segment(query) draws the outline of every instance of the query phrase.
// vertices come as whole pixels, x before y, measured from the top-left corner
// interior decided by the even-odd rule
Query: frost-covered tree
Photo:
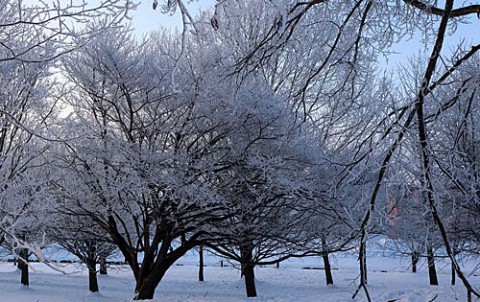
[[[198,65],[180,65],[169,57],[170,48],[177,47],[171,37],[160,35],[152,42],[139,43],[134,41],[127,30],[110,30],[71,56],[65,63],[69,78],[75,85],[73,94],[66,99],[74,110],[65,123],[65,129],[72,129],[78,138],[66,143],[60,164],[76,178],[76,185],[66,179],[58,185],[66,192],[64,207],[70,209],[72,215],[87,216],[108,233],[110,238],[117,246],[131,268],[136,280],[135,299],[152,299],[156,287],[172,264],[201,241],[208,233],[210,223],[227,218],[227,208],[221,197],[215,193],[213,174],[218,167],[212,154],[222,151],[219,144],[235,115],[234,100],[229,95],[233,88],[225,91],[212,72],[212,78],[204,77],[205,84],[193,81],[191,74],[205,75],[208,69],[199,69]],[[68,190],[73,184],[77,193],[72,195]],[[181,72],[171,73],[175,63]]]
[[[48,98],[48,91],[53,86],[47,80],[50,75],[47,64],[43,62],[27,64],[17,60],[0,60],[0,84],[2,88],[0,95],[0,228],[0,242],[19,258],[19,265],[22,270],[22,284],[28,285],[28,267],[26,263],[31,252],[30,244],[41,239],[43,207],[49,205],[43,190],[46,184],[46,173],[42,171],[42,167],[45,163],[42,157],[49,146],[40,138],[46,133],[47,124],[55,115],[53,104]],[[25,45],[22,37],[12,37],[11,42],[17,41],[17,45]],[[0,56],[7,57],[10,52],[0,48]],[[40,51],[37,53],[33,51],[29,54],[49,55],[48,51]]]
[[[320,171],[321,162],[316,162],[316,154],[320,154],[323,150],[313,148],[307,137],[308,130],[299,127],[293,113],[287,105],[275,98],[265,80],[251,76],[248,81],[244,81],[236,96],[236,130],[228,132],[224,145],[228,152],[222,158],[223,171],[216,174],[218,191],[229,204],[232,211],[231,217],[219,224],[215,231],[216,237],[209,247],[225,257],[240,263],[242,276],[245,277],[247,296],[256,296],[254,280],[254,267],[258,264],[274,263],[282,259],[302,253],[295,246],[305,244],[305,238],[301,238],[299,231],[307,219],[308,209],[314,206],[315,200],[324,194],[325,188],[315,181],[320,179],[319,175],[312,176],[309,172],[313,170]]]
[[[339,142],[339,133],[336,139],[323,131],[330,128],[325,124],[322,128],[311,120],[320,117],[320,106],[328,106],[327,102],[334,103],[326,95],[318,96],[319,104],[308,109],[308,113],[299,108],[295,96],[301,88],[302,81],[309,77],[308,68],[301,68],[306,61],[307,48],[292,47],[295,51],[284,51],[276,56],[276,64],[266,64],[251,72],[235,74],[236,64],[248,54],[250,48],[258,43],[269,19],[275,12],[272,7],[260,1],[251,1],[242,6],[247,10],[244,14],[236,15],[236,11],[243,3],[236,3],[231,7],[224,7],[224,15],[219,15],[218,21],[223,25],[215,32],[211,32],[205,22],[206,15],[201,15],[195,26],[199,35],[191,39],[196,49],[207,49],[211,60],[215,61],[215,73],[226,73],[240,83],[235,92],[237,106],[235,115],[241,126],[236,126],[234,131],[227,131],[226,150],[224,157],[228,159],[224,174],[219,173],[220,180],[227,183],[225,192],[239,213],[228,220],[227,225],[239,225],[249,239],[237,237],[238,229],[226,228],[219,230],[219,238],[225,237],[224,244],[211,243],[212,247],[225,256],[240,262],[250,262],[251,273],[256,263],[269,263],[296,254],[317,252],[319,254],[326,250],[321,247],[321,236],[332,238],[329,251],[337,250],[342,244],[332,242],[341,236],[333,235],[332,225],[344,223],[339,216],[345,204],[330,196],[335,186],[335,166],[324,152],[327,147],[333,153],[349,145],[349,141]],[[240,240],[253,242],[242,257],[240,249]],[[195,74],[195,81],[201,88],[207,80],[203,74]],[[276,194],[273,189],[284,187],[291,195]],[[184,60],[192,60],[196,57],[208,57],[197,51],[196,55],[185,56]],[[253,282],[249,281],[250,295],[254,294]],[[317,52],[315,57],[320,58],[325,53]],[[332,145],[322,143],[326,137]],[[291,240],[298,243],[294,251]],[[354,237],[345,231],[345,237]],[[327,177],[326,170],[333,170]],[[290,223],[277,224],[282,220]],[[248,212],[252,218],[247,222]],[[307,230],[309,224],[316,225]],[[316,82],[318,88],[323,84]],[[350,234],[354,228],[349,228]],[[244,200],[238,196],[245,196]],[[262,220],[269,223],[262,224]]]
[[[278,17],[279,9],[274,3],[263,1],[228,1],[218,5],[214,18],[215,24],[219,26],[213,34],[205,28],[205,14],[195,25],[200,40],[208,41],[207,47],[220,51],[223,65],[233,70],[240,79],[247,78],[255,73],[262,74],[276,98],[297,115],[298,121],[312,126],[316,134],[315,140],[323,143],[323,148],[328,150],[328,160],[324,159],[330,166],[329,184],[323,184],[324,188],[330,186],[329,197],[323,198],[324,205],[319,205],[318,215],[319,219],[311,223],[318,224],[318,228],[312,228],[318,235],[313,241],[318,251],[336,250],[350,240],[338,240],[338,234],[343,232],[343,237],[351,240],[359,235],[357,225],[361,224],[361,215],[368,206],[367,186],[372,186],[373,178],[366,182],[358,180],[366,174],[371,175],[378,165],[374,159],[384,148],[376,141],[382,134],[382,116],[378,116],[380,105],[387,99],[392,99],[385,90],[389,84],[382,78],[378,80],[374,78],[373,57],[363,53],[357,55],[357,66],[350,65],[346,58],[353,52],[353,48],[349,48],[349,43],[356,37],[354,28],[359,24],[354,22],[346,24],[340,33],[336,31],[336,25],[342,22],[342,16],[332,12],[339,7],[321,7],[298,24],[299,29],[289,41],[268,55],[268,60],[251,51],[263,43],[265,35],[269,35],[271,20]],[[338,227],[329,244],[321,244],[321,233],[327,230],[326,225],[332,226],[338,222]],[[350,208],[356,212],[347,214],[343,210],[350,200],[354,206]],[[331,17],[334,21],[316,22],[319,15]],[[303,43],[313,38],[323,41],[315,44]],[[329,47],[328,41],[333,41],[339,47]],[[321,184],[323,173],[319,173],[317,181]],[[329,217],[329,221],[319,218],[323,215]],[[350,4],[344,3],[344,9]],[[331,30],[324,29],[331,25]],[[379,107],[372,105],[378,103]]]

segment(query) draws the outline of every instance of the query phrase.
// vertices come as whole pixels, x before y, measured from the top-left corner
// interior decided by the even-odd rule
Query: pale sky
[[[391,50],[396,53],[390,55],[388,59],[388,63],[381,60],[382,64],[384,64],[387,69],[395,68],[404,65],[408,59],[423,52],[428,56],[431,54],[433,46],[433,42],[428,43],[426,48],[422,41],[422,34],[418,34],[410,39],[403,41],[392,46]],[[475,18],[471,18],[471,24],[460,24],[453,35],[448,34],[444,42],[442,54],[448,57],[463,40],[464,49],[469,50],[471,47],[480,43],[480,19]]]
[[[132,20],[136,35],[140,37],[150,31],[159,29],[161,26],[174,30],[177,26],[180,30],[181,22],[181,18],[178,13],[174,15],[164,14],[161,11],[161,5],[163,4],[163,0],[159,0],[159,7],[154,11],[152,7],[153,0],[141,0],[139,5],[136,11],[131,12]],[[215,0],[201,0],[188,3],[188,8],[193,14],[201,9],[204,10],[214,7]]]

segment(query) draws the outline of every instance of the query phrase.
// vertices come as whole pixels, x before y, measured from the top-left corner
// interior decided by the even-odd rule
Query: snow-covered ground
[[[205,301],[231,302],[236,301],[269,301],[273,302],[292,301],[308,302],[315,301],[352,301],[351,297],[356,288],[358,275],[357,262],[354,255],[341,255],[332,260],[335,285],[326,287],[322,260],[319,258],[296,259],[282,263],[281,268],[269,267],[259,267],[256,271],[258,298],[246,298],[244,287],[238,270],[227,263],[228,267],[220,267],[220,261],[213,257],[207,257],[207,266],[205,270],[205,282],[197,282],[198,267],[195,256],[191,254],[179,261],[168,273],[156,291],[155,302]],[[31,302],[89,301],[93,302],[130,301],[133,295],[134,281],[127,266],[110,266],[109,276],[99,276],[100,294],[90,294],[87,290],[87,272],[83,266],[76,264],[66,264],[59,268],[61,273],[38,263],[32,264],[32,271],[30,277],[31,287],[27,288],[19,285],[20,276],[12,263],[0,263],[0,301]],[[417,274],[410,273],[408,259],[396,257],[384,257],[380,254],[368,258],[369,280],[369,289],[373,301],[416,301],[420,302],[431,301],[466,301],[466,292],[459,281],[453,288],[450,284],[450,267],[446,260],[437,260],[440,286],[433,287],[428,285],[428,278],[425,262],[421,263]],[[471,262],[468,272],[473,274],[470,278],[475,286],[480,284],[480,277],[474,276],[472,270],[475,263]],[[365,297],[362,291],[355,301],[364,301]]]

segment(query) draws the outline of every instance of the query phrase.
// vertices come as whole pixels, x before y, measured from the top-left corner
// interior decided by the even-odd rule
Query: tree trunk
[[[155,290],[158,284],[150,277],[145,278],[145,279],[137,281],[136,289],[136,293],[134,299],[135,300],[152,300],[154,296]]]
[[[322,257],[323,257],[325,272],[326,282],[327,286],[333,284],[333,278],[331,270],[331,266],[329,260],[328,253],[324,253]]]
[[[240,247],[241,256],[242,260],[241,265],[242,274],[245,278],[245,282],[247,297],[256,297],[257,295],[255,283],[254,268],[252,250],[252,248],[244,248]]]
[[[416,273],[417,271],[417,265],[419,261],[420,257],[420,253],[419,253],[415,251],[411,253],[412,269],[412,273]]]
[[[86,262],[88,268],[89,274],[89,291],[92,292],[98,292],[99,290],[97,275],[96,266],[96,261],[95,257],[89,257]]]
[[[367,275],[367,266],[366,247],[366,243],[364,242],[362,242],[360,246],[360,256],[359,254],[360,262],[360,272],[361,284],[362,284],[366,285],[368,280]]]
[[[170,229],[169,223],[165,223],[162,227],[157,226],[153,234],[144,234],[144,242],[143,257],[139,265],[138,249],[130,246],[129,241],[121,234],[114,216],[108,215],[108,221],[109,233],[126,260],[134,275],[136,283],[135,285],[134,300],[151,300],[154,298],[155,290],[169,268],[181,257],[187,252],[200,243],[197,240],[201,232],[194,234],[187,240],[182,240],[180,246],[174,247],[172,242],[176,239],[172,234],[178,232],[177,228]],[[148,231],[151,226],[148,224],[143,227]],[[186,233],[182,233],[182,239],[186,239]]]
[[[175,261],[171,260],[165,260],[155,263],[144,263],[143,265],[146,267],[153,267],[147,272],[143,273],[137,278],[136,283],[134,300],[151,300],[154,298],[155,290],[167,271]]]
[[[101,256],[99,260],[100,268],[99,273],[102,275],[106,275],[108,274],[107,263],[106,257],[102,256]]]
[[[451,264],[451,284],[453,287],[456,283],[456,273],[455,268],[453,264]]]
[[[434,258],[433,249],[432,247],[429,247],[427,251],[428,269],[429,273],[429,277],[430,285],[438,285],[438,282],[436,270]]]
[[[27,248],[21,248],[19,251],[19,256],[17,268],[20,269],[21,273],[21,284],[25,286],[29,286],[29,268],[28,264],[29,252]]]
[[[96,268],[97,260],[97,247],[96,242],[91,240],[87,240],[86,243],[88,246],[88,251],[86,257],[83,259],[88,269],[89,277],[89,291],[92,292],[98,292],[99,290],[98,282],[97,277],[97,272]]]
[[[451,284],[453,287],[456,283],[456,272],[453,261],[451,263]],[[453,257],[456,257],[457,253],[458,255],[458,250],[455,246],[455,242],[453,245],[454,245],[453,250],[452,248]]]
[[[455,267],[453,261],[451,263],[451,284],[453,287],[456,283],[456,272]],[[458,249],[455,247],[454,247],[452,253],[453,251],[453,257],[456,257],[457,254],[459,254]],[[455,244],[453,245],[455,246]]]
[[[244,269],[245,284],[246,286],[247,297],[256,297],[257,295],[255,283],[254,269],[254,265],[250,263],[249,264],[245,264]]]
[[[322,246],[324,253],[322,256],[324,262],[324,266],[325,272],[326,282],[327,286],[333,284],[333,279],[331,269],[331,267],[328,255],[329,255],[328,248],[328,247],[326,243],[326,239],[324,238],[322,238]]]
[[[200,282],[204,281],[204,254],[203,245],[200,245],[199,250],[199,267],[198,278]]]

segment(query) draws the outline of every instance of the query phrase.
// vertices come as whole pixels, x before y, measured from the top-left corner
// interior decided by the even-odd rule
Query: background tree
[[[222,221],[216,232],[217,239],[209,246],[223,256],[241,263],[241,273],[245,277],[247,296],[256,296],[254,280],[254,266],[258,264],[271,264],[295,255],[300,252],[293,246],[305,243],[305,238],[300,237],[300,225],[304,225],[309,209],[317,198],[322,195],[324,189],[313,181],[313,177],[307,172],[316,168],[319,172],[321,163],[314,161],[314,154],[321,151],[309,147],[309,142],[299,128],[290,130],[296,123],[289,108],[285,108],[272,96],[243,95],[240,92],[236,103],[243,103],[237,110],[238,130],[228,135],[228,144],[229,152],[224,159],[228,166],[223,173],[218,174],[219,193],[232,205],[233,213],[229,219]],[[251,91],[252,84],[244,86]],[[262,91],[258,86],[254,91]]]
[[[4,238],[2,246],[8,250],[16,259],[18,268],[21,272],[20,279],[20,283],[25,286],[29,286],[29,264],[30,258],[33,254],[38,260],[44,261],[45,259],[41,250],[50,244],[45,235],[45,231],[46,225],[45,220],[50,206],[48,189],[46,189],[47,185],[46,175],[42,169],[43,164],[39,164],[38,160],[30,158],[31,162],[22,173],[9,182],[9,187],[2,192],[3,197],[8,200],[8,204],[3,209],[3,214],[2,229],[4,233]]]
[[[116,251],[116,246],[107,238],[105,238],[105,231],[98,229],[93,221],[89,220],[90,217],[70,215],[73,213],[62,214],[62,206],[56,208],[60,211],[51,210],[50,216],[51,218],[47,224],[48,226],[46,233],[51,240],[75,256],[87,266],[89,278],[89,292],[98,292],[99,290],[97,275],[97,264],[103,265],[101,261],[104,261]]]
[[[58,108],[50,94],[55,82],[50,72],[57,57],[68,52],[95,33],[81,25],[89,20],[97,19],[104,26],[111,26],[121,21],[128,10],[136,7],[129,1],[108,0],[89,6],[86,1],[74,1],[52,4],[45,2],[3,1],[0,4],[0,79],[2,88],[0,110],[0,169],[1,173],[0,186],[1,222],[0,243],[6,244],[20,258],[19,265],[22,271],[22,284],[28,285],[28,257],[31,252],[36,253],[38,258],[42,259],[39,249],[33,247],[35,241],[42,240],[43,221],[41,214],[48,205],[48,200],[42,192],[46,183],[40,179],[33,177],[45,163],[41,158],[48,145],[40,140],[49,136],[49,126]]]
[[[478,130],[478,90],[479,84],[477,67],[479,62],[478,53],[453,73],[451,82],[439,88],[435,95],[435,99],[426,115],[426,120],[432,129],[430,133],[431,141],[431,149],[432,167],[437,185],[438,207],[445,225],[446,232],[452,248],[452,257],[458,256],[464,249],[468,250],[467,246],[475,246],[476,237],[472,231],[475,227],[477,218],[476,204],[478,200],[478,140],[477,136]],[[452,283],[455,283],[455,275],[452,273]],[[447,109],[449,114],[441,114]],[[462,53],[461,48],[457,52]]]

